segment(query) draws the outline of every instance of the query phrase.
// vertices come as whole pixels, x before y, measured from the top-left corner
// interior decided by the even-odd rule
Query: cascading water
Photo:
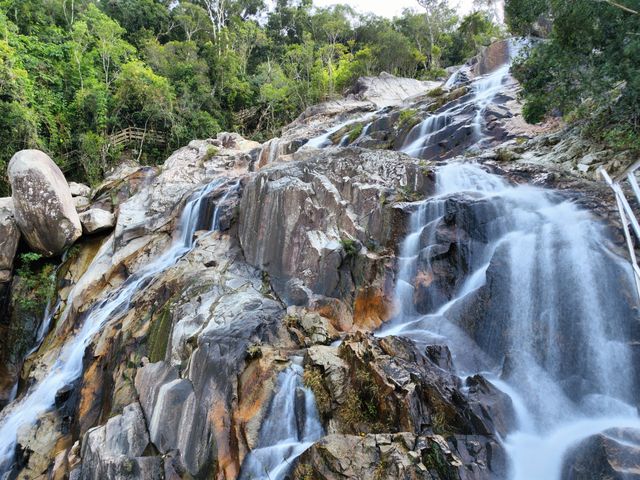
[[[221,230],[220,218],[221,220],[222,209],[230,196],[238,191],[240,184],[240,180],[228,188],[220,199],[216,204],[213,215],[212,220],[212,230]]]
[[[4,409],[0,417],[0,478],[6,480],[11,474],[18,431],[23,427],[34,424],[40,416],[54,405],[56,393],[62,388],[74,382],[82,373],[82,361],[86,347],[94,336],[106,322],[127,310],[134,295],[143,288],[161,272],[172,266],[194,247],[194,232],[200,227],[202,211],[207,202],[207,196],[222,185],[223,180],[217,179],[194,193],[187,202],[181,215],[175,237],[171,246],[162,254],[126,280],[120,287],[91,309],[78,332],[64,344],[57,360],[49,369],[47,373],[23,395]],[[71,290],[66,309],[62,312],[60,322],[64,322],[69,314],[75,292]],[[108,240],[95,257],[94,262],[102,258],[111,244]]]
[[[240,480],[281,480],[290,472],[294,461],[299,456],[324,434],[318,415],[314,396],[311,390],[303,386],[302,381],[303,369],[300,364],[301,358],[293,358],[293,364],[279,375],[275,394],[271,401],[265,420],[260,430],[258,446],[249,453],[243,463]]]
[[[481,372],[512,398],[519,421],[518,428],[503,440],[512,462],[511,478],[515,480],[560,479],[563,457],[569,448],[591,435],[613,427],[640,428],[636,406],[636,374],[629,345],[631,327],[637,316],[632,274],[625,259],[615,254],[604,227],[595,221],[592,216],[554,192],[528,186],[514,186],[476,165],[451,163],[436,170],[436,195],[420,205],[412,216],[411,231],[402,245],[396,293],[399,315],[379,335],[403,335],[423,344],[445,342],[450,346],[460,376]],[[444,252],[442,237],[451,238],[444,230],[454,227],[458,232],[455,249],[457,274],[465,279],[450,290],[436,284],[433,262]],[[424,316],[417,312],[427,305],[429,313]],[[421,281],[428,292],[418,295]]]
[[[306,149],[313,148],[320,149],[328,147],[332,145],[331,137],[340,130],[350,125],[355,125],[359,123],[367,122],[379,112],[371,112],[355,119],[350,119],[339,124],[333,127],[325,133],[317,137],[311,139],[300,149]],[[345,135],[341,140],[341,144],[346,140],[348,140],[349,135]],[[371,125],[367,125],[368,128]]]
[[[424,120],[410,131],[402,146],[401,151],[415,157],[420,157],[434,144],[441,140],[438,135],[446,129],[457,116],[471,112],[475,112],[470,125],[474,143],[483,141],[484,117],[488,106],[492,103],[509,76],[510,68],[510,63],[506,63],[492,72],[473,81],[471,85],[472,93],[457,102],[452,102]],[[524,42],[512,41],[508,45],[510,58],[515,58],[523,47]],[[451,88],[455,83],[460,71],[457,71],[445,84],[445,88]]]

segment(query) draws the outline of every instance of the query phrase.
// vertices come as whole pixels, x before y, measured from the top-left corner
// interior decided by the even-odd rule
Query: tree
[[[88,30],[94,41],[95,45],[95,52],[99,57],[103,73],[105,85],[109,88],[114,79],[114,70],[130,56],[135,52],[134,47],[127,43],[122,37],[126,31],[116,22],[103,13],[93,4],[91,4],[83,17],[86,21],[88,26]]]
[[[173,11],[173,18],[183,32],[187,41],[192,41],[195,35],[201,33],[205,35],[210,31],[210,26],[207,12],[202,8],[194,4],[187,2],[181,2]]]
[[[561,114],[569,120],[580,123],[584,133],[616,150],[624,149],[640,152],[640,56],[640,23],[636,14],[630,11],[640,9],[640,0],[611,3],[607,1],[577,0],[540,0],[533,6],[527,6],[520,0],[509,0],[506,5],[507,19],[513,31],[527,31],[540,15],[553,19],[553,25],[547,41],[536,44],[515,66],[514,73],[523,84],[525,101],[524,112],[527,121],[538,122],[550,113]]]

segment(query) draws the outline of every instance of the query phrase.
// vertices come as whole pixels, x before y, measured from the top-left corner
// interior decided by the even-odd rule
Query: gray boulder
[[[591,436],[572,449],[565,457],[562,479],[570,480],[604,479],[619,480],[625,480],[640,479],[640,431],[631,429],[610,429],[610,430]]]
[[[8,174],[12,189],[12,195],[15,211],[15,219],[21,231],[31,248],[47,256],[53,256],[61,253],[81,236],[82,230],[79,218],[74,205],[69,187],[62,172],[49,156],[39,150],[24,150],[15,154],[9,163]]]
[[[164,478],[163,460],[159,457],[145,455],[150,443],[143,414],[139,404],[135,403],[124,408],[123,413],[109,419],[106,425],[89,430],[84,437],[82,448],[82,469],[79,477],[83,480],[90,480],[108,478],[116,480],[135,478],[152,480]]]
[[[87,198],[91,196],[91,188],[84,184],[73,182],[69,182],[69,186],[72,197],[87,197]]]
[[[14,219],[13,208],[13,203],[11,198],[0,198],[0,284],[10,280],[14,259],[20,236],[20,232]]]
[[[96,233],[114,228],[116,220],[115,215],[105,210],[93,208],[95,209],[90,209],[80,214],[80,219],[84,232],[89,234]]]

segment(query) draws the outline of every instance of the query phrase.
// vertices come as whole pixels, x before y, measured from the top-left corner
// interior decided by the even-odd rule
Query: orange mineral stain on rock
[[[389,319],[392,313],[392,303],[379,288],[370,287],[359,290],[354,303],[353,326],[354,330],[372,331],[380,327],[383,323]]]
[[[218,399],[214,403],[212,408],[209,414],[209,418],[213,426],[216,446],[217,446],[218,478],[222,480],[229,480],[238,478],[240,465],[231,445],[231,438],[229,421],[230,415],[226,407],[225,402]]]

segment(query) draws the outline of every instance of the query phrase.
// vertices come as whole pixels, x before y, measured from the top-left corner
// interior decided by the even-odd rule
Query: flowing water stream
[[[379,335],[403,335],[421,343],[446,343],[451,349],[458,372],[462,377],[481,372],[512,398],[518,419],[518,428],[503,440],[512,464],[510,478],[517,480],[560,479],[563,456],[577,442],[603,430],[619,427],[640,428],[636,404],[636,374],[629,344],[629,330],[637,315],[632,273],[626,260],[615,254],[605,228],[590,215],[557,193],[525,185],[515,186],[473,164],[451,163],[436,170],[436,196],[422,203],[412,216],[411,231],[402,245],[396,293],[399,314]],[[451,227],[450,215],[456,214],[455,227],[460,230],[456,250],[463,253],[456,261],[465,278],[452,293],[432,285],[426,303],[431,313],[420,314],[414,302],[419,272],[430,273],[442,243],[443,229]]]
[[[294,358],[291,366],[279,374],[275,393],[272,399],[259,435],[258,446],[248,454],[243,464],[240,480],[282,480],[290,471],[296,458],[300,455],[324,434],[318,415],[314,396],[311,390],[303,385],[302,379],[303,369],[301,365],[302,358]]]
[[[173,242],[167,250],[127,279],[123,284],[92,308],[77,333],[64,344],[55,363],[50,367],[43,377],[15,401],[6,407],[0,416],[0,478],[4,480],[10,476],[13,465],[17,436],[20,429],[34,424],[40,416],[54,406],[56,394],[60,389],[73,383],[82,373],[82,362],[85,350],[93,338],[106,323],[128,310],[131,299],[160,273],[173,265],[194,247],[194,233],[202,225],[202,213],[206,207],[209,195],[223,184],[223,179],[218,179],[197,190],[188,200],[181,215]],[[67,306],[60,318],[60,324],[67,319],[76,292],[72,290],[67,301]],[[108,248],[112,248],[112,242],[107,240],[94,259],[95,263],[105,256]],[[220,216],[217,207],[212,219],[215,225]],[[93,264],[88,267],[87,274],[91,271]]]

